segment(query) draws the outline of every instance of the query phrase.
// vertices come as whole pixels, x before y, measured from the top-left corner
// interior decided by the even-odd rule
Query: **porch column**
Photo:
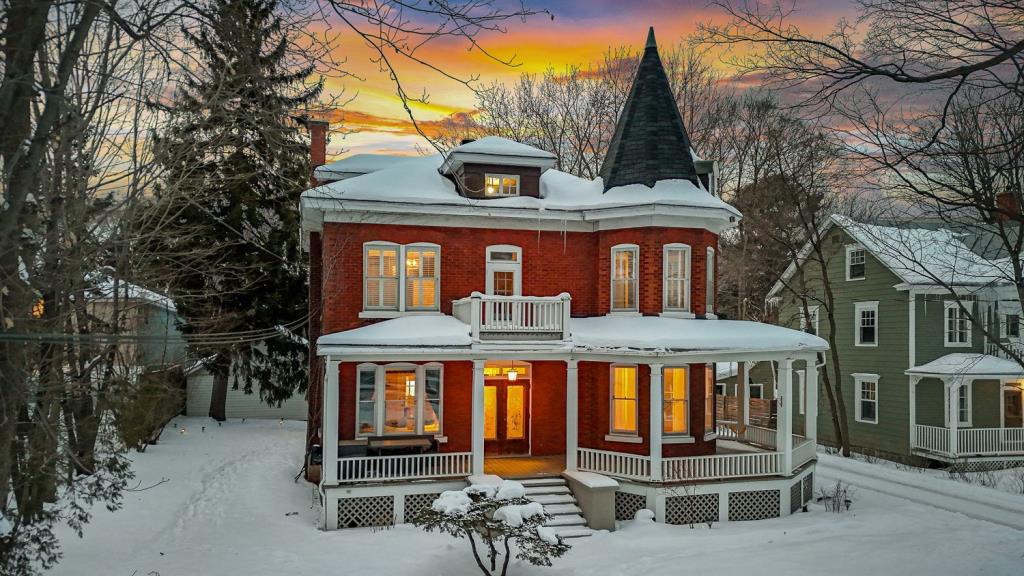
[[[947,401],[947,422],[949,433],[949,453],[955,458],[958,452],[958,408],[959,388],[962,383],[960,378],[943,379]]]
[[[917,447],[918,440],[916,434],[916,390],[920,377],[916,376],[911,376],[909,380],[909,422],[910,444],[911,450]]]
[[[566,360],[566,470],[577,471],[578,427],[579,396],[578,391],[578,361],[574,359]]]
[[[805,378],[805,400],[806,404],[805,417],[805,434],[808,440],[816,444],[817,439],[818,401],[818,387],[819,389],[818,376],[817,353],[808,359],[806,363]]]
[[[650,376],[650,391],[649,414],[650,427],[649,431],[650,439],[650,476],[652,481],[662,481],[662,442],[663,420],[663,403],[664,399],[663,392],[662,364],[649,364]]]
[[[750,405],[749,401],[750,397],[750,372],[755,363],[747,362],[740,362],[737,367],[742,366],[743,370],[742,378],[737,377],[737,387],[738,403],[741,413],[738,417],[737,432],[737,436],[742,440],[750,421]]]
[[[792,397],[791,393],[792,385],[792,373],[793,359],[786,358],[778,361],[778,375],[776,379],[777,420],[776,427],[776,450],[782,453],[782,474],[789,476],[792,471]]]
[[[330,486],[338,484],[339,399],[339,362],[328,357],[325,366],[323,393],[322,418],[322,461],[321,486]]]
[[[473,360],[472,397],[472,423],[471,427],[472,439],[471,443],[472,451],[472,469],[474,475],[484,474],[484,387],[485,381],[484,374],[485,360]]]

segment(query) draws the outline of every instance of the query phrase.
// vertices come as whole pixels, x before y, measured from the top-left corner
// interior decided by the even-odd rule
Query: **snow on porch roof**
[[[772,325],[746,321],[685,319],[647,316],[628,317],[605,316],[571,319],[572,349],[583,351],[642,350],[661,351],[825,351],[829,347],[823,339],[807,333]],[[451,316],[440,315],[402,317],[355,329],[326,335],[319,338],[317,346],[391,347],[468,347],[473,343],[468,325]]]
[[[905,371],[907,375],[924,376],[965,376],[974,378],[989,377],[1024,377],[1024,369],[1016,362],[994,356],[977,353],[953,353],[941,357],[922,365],[914,367]]]

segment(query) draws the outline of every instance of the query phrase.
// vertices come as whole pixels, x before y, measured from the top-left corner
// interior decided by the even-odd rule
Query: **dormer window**
[[[499,197],[518,196],[520,187],[520,179],[519,175],[500,174],[493,174],[489,173],[485,175],[485,196],[492,197]]]

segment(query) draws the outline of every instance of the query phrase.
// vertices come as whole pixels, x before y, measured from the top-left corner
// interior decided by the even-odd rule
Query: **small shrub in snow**
[[[514,544],[516,550],[515,557],[537,566],[551,566],[551,559],[563,556],[570,548],[552,529],[542,525],[548,517],[544,512],[541,504],[526,500],[524,487],[517,482],[505,481],[500,486],[474,485],[459,491],[446,491],[429,507],[423,509],[412,523],[428,532],[437,531],[468,540],[478,567],[485,576],[506,575]],[[503,548],[504,557],[500,571],[496,571],[499,545]],[[489,569],[481,554],[481,547],[485,548]]]
[[[650,523],[654,522],[655,518],[654,512],[645,508],[637,510],[634,516],[634,521],[642,523]]]
[[[838,479],[835,484],[829,488],[823,488],[819,490],[819,495],[816,500],[824,504],[826,510],[837,513],[849,511],[853,503],[852,490],[849,484],[844,483]]]

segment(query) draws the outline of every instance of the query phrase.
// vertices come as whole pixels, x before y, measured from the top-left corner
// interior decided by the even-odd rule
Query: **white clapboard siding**
[[[257,418],[299,420],[307,420],[307,404],[303,395],[295,395],[277,408],[261,402],[257,390],[252,394],[246,394],[241,388],[234,390],[229,387],[226,403],[226,417],[231,418]],[[213,376],[206,370],[198,369],[187,376],[187,395],[186,412],[188,416],[208,416],[209,407],[213,384]]]

